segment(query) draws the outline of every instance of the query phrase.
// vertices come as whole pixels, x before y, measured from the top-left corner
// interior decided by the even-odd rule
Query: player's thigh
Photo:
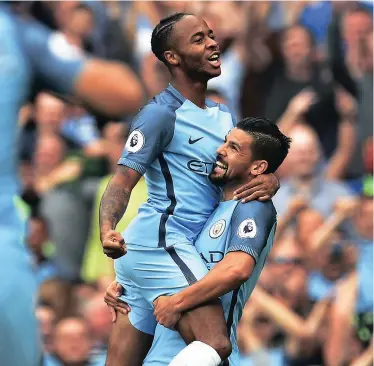
[[[186,347],[186,343],[178,332],[169,329],[162,326],[163,325],[158,324],[156,328],[153,342],[151,348],[144,361],[143,366],[168,366],[175,356],[180,352]]]
[[[6,231],[0,230],[1,245],[0,246],[0,276],[1,280],[0,297],[0,331],[1,335],[0,348],[0,365],[25,366],[39,366],[41,357],[41,347],[37,321],[35,315],[35,304],[37,293],[37,289],[36,280],[33,273],[30,260],[25,249],[20,242],[14,235],[8,235]]]
[[[106,366],[141,366],[152,344],[153,336],[140,331],[134,327],[129,320],[128,316],[119,313],[112,329],[109,342],[107,355]]]
[[[153,308],[153,301],[163,295],[172,295],[181,291],[185,288],[203,278],[208,272],[207,267],[193,245],[187,244],[179,244],[172,247],[165,248],[161,247],[154,248],[135,245],[127,244],[127,254],[118,260],[118,269],[138,287],[140,292]]]
[[[220,300],[216,299],[184,313],[179,321],[177,325],[177,329],[187,344],[188,344],[194,341],[200,341],[210,345],[218,351],[224,348],[230,347],[229,342],[229,337],[227,329],[227,325],[225,320],[223,308]]]
[[[119,298],[130,306],[131,310],[128,316],[129,320],[133,327],[142,332],[153,336],[157,322],[153,314],[154,310],[153,307],[144,297],[137,286],[128,278],[129,270],[128,266],[132,267],[134,264],[127,261],[123,264],[120,257],[120,259],[115,260],[114,264],[116,275],[116,281],[122,285],[123,289],[123,295]],[[129,257],[131,258],[131,253]],[[122,258],[128,257],[126,256]]]

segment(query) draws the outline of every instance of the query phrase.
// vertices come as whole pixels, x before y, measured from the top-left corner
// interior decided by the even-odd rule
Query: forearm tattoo
[[[99,215],[100,229],[101,229],[105,226],[109,226],[113,231],[125,212],[130,198],[130,192],[121,185],[123,184],[118,184],[113,178],[109,183],[101,199]]]

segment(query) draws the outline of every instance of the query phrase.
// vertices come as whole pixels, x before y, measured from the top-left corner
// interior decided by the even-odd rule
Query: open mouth
[[[218,175],[224,175],[226,173],[228,166],[225,164],[219,161],[216,161],[214,169],[214,173]]]
[[[217,51],[216,53],[213,53],[208,59],[209,63],[214,66],[217,67],[219,67],[221,64],[220,55]]]

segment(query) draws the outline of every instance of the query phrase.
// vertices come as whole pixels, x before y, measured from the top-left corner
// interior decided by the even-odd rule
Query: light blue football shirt
[[[226,106],[206,100],[206,109],[200,108],[182,96],[173,86],[169,85],[168,88],[152,99],[133,120],[129,136],[119,163],[144,174],[148,189],[148,201],[140,207],[137,217],[132,221],[123,234],[125,242],[142,246],[165,247],[185,243],[193,244],[208,218],[219,201],[221,191],[209,181],[208,176],[216,159],[216,150],[224,141],[225,136],[236,123],[235,119]]]
[[[223,365],[240,366],[240,355],[237,342],[237,326],[240,320],[243,309],[257,282],[273,244],[276,227],[276,211],[271,201],[264,202],[254,201],[245,204],[231,200],[229,201],[221,202],[211,215],[197,239],[195,246],[201,257],[210,270],[225,257],[226,253],[241,251],[253,257],[256,263],[250,278],[238,288],[221,297],[228,331],[233,349],[228,361]],[[167,366],[171,361],[186,345],[179,333],[157,324],[153,344],[143,364],[145,366]]]
[[[250,278],[237,289],[221,297],[229,335],[233,347],[233,351],[229,359],[230,365],[239,365],[240,358],[236,335],[237,327],[245,305],[255,287],[268,255],[272,247],[276,228],[276,211],[271,201],[262,202],[254,201],[244,204],[237,201],[225,201],[220,203],[205,225],[195,244],[197,250],[210,270],[228,253],[242,251],[253,257],[256,263]]]

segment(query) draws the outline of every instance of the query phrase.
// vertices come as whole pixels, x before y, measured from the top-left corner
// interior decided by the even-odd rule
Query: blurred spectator
[[[354,139],[356,143],[356,148],[351,160],[347,173],[348,177],[355,180],[364,174],[364,169],[362,157],[362,148],[366,139],[373,136],[372,122],[373,114],[373,108],[372,104],[373,94],[373,44],[372,29],[373,25],[372,12],[373,9],[369,10],[364,6],[359,6],[353,2],[346,5],[346,9],[336,9],[329,31],[329,56],[334,78],[347,90],[357,98],[357,122],[355,126],[356,133]]]
[[[27,161],[31,161],[34,155],[38,136],[44,134],[59,133],[63,121],[66,116],[66,107],[65,103],[50,94],[44,93],[39,93],[35,99],[32,117],[23,125],[20,136],[20,155],[22,160]]]
[[[46,257],[47,244],[52,245],[47,241],[49,240],[47,223],[43,217],[33,216],[29,221],[29,233],[27,242],[29,247],[31,250],[37,274],[37,280],[39,284],[49,279],[57,276],[57,269],[53,259]]]
[[[77,313],[82,313],[84,308],[87,304],[89,302],[97,295],[98,291],[98,287],[96,283],[92,282],[87,282],[81,281],[80,283],[76,283],[73,288],[72,291],[71,295],[73,300],[74,305],[77,309]]]
[[[59,133],[63,120],[66,115],[66,107],[65,103],[61,100],[55,97],[50,94],[44,93],[39,93],[35,101],[34,116],[37,129],[38,133],[42,134],[53,133]]]
[[[372,352],[373,320],[373,220],[373,204],[372,197],[367,197],[363,196],[360,201],[359,209],[357,214],[354,218],[355,225],[358,236],[357,242],[358,246],[358,259],[355,271],[353,272],[338,285],[334,302],[331,310],[327,341],[324,348],[327,365],[343,365],[349,362],[366,362],[363,364],[369,364],[373,363]],[[353,324],[352,318],[356,318]],[[354,344],[355,350],[351,349]]]
[[[44,365],[47,366],[86,366],[90,365],[91,339],[88,325],[82,318],[71,318],[66,318],[59,321],[56,325],[53,336],[53,350],[52,354],[45,358]]]
[[[56,322],[56,315],[52,307],[46,304],[40,304],[36,309],[36,316],[39,323],[40,330],[42,338],[43,350],[46,353],[51,353],[53,348],[53,335],[54,329]]]
[[[249,49],[251,53],[251,60],[250,67],[261,74],[261,80],[263,92],[261,102],[265,101],[261,112],[274,121],[287,133],[293,124],[299,122],[309,123],[317,133],[322,145],[322,151],[326,158],[330,158],[337,147],[340,116],[335,103],[335,94],[331,76],[327,66],[316,60],[316,47],[312,33],[302,25],[292,25],[281,32],[279,40],[280,54],[280,60],[273,58],[269,50],[261,40],[256,38],[256,33],[250,40]]]
[[[82,148],[85,155],[91,157],[103,156],[105,153],[105,148],[100,138],[100,133],[97,127],[95,118],[91,115],[83,108],[77,105],[73,105],[68,108],[67,118],[63,122],[61,128],[61,134],[70,144],[72,148]]]
[[[370,11],[364,7],[358,6],[357,2],[347,2],[333,3],[334,11],[332,21],[329,28],[329,39],[328,48],[332,71],[335,79],[339,83],[347,90],[357,97],[357,87],[355,84],[355,80],[362,72],[363,61],[371,54],[366,52],[371,48],[365,49],[364,45],[365,41],[364,38],[372,30],[372,16]]]
[[[79,176],[81,169],[81,165],[79,161],[75,160],[67,160],[66,147],[63,140],[57,135],[46,135],[44,136],[40,136],[37,143],[34,160],[35,178],[35,188],[39,194],[44,194],[61,185],[74,181]]]
[[[55,32],[50,41],[50,45],[55,53],[64,58],[73,59],[83,57],[86,52],[92,52],[92,45],[89,44],[89,39],[92,34],[94,27],[94,16],[91,8],[83,3],[77,3],[68,10],[68,15],[64,19],[60,19],[60,31]],[[61,5],[57,10],[61,10]]]
[[[66,154],[66,149],[63,141],[58,135],[48,135],[46,136],[40,136],[37,145],[34,162],[35,178],[34,188],[42,198],[40,209],[42,214],[47,220],[50,231],[51,240],[56,245],[56,264],[60,275],[68,279],[74,280],[79,278],[79,274],[81,262],[88,230],[88,220],[86,210],[84,203],[77,194],[77,180],[80,175],[82,167],[80,160],[73,157],[68,158]]]
[[[103,359],[105,360],[107,348],[108,343],[112,325],[112,318],[109,309],[103,300],[102,292],[100,292],[87,302],[86,306],[83,307],[83,316],[87,322],[89,327],[94,346],[93,347],[92,355],[97,359]]]
[[[219,104],[223,104],[227,105],[227,101],[226,99],[221,92],[216,89],[210,88],[209,88],[206,93],[206,97],[211,100]]]
[[[134,55],[133,46],[130,37],[126,29],[126,23],[125,19],[128,9],[131,5],[130,2],[114,1],[101,2],[89,0],[85,2],[91,7],[95,14],[96,26],[92,39],[95,53],[109,59],[117,60],[129,64],[139,73],[139,69]]]
[[[295,196],[302,196],[307,202],[308,206],[315,209],[325,217],[331,214],[335,203],[338,198],[353,195],[342,182],[327,181],[324,177],[321,156],[321,148],[317,137],[314,131],[308,126],[297,126],[292,129],[289,135],[292,139],[293,143],[286,163],[288,168],[288,179],[282,181],[281,187],[277,194],[273,200],[278,213],[281,216],[285,214],[291,198]]]

